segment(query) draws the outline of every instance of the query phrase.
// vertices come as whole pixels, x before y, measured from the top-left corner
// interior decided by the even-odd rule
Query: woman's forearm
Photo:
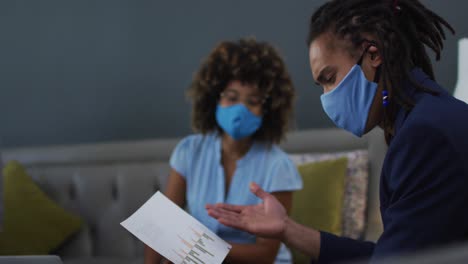
[[[151,248],[146,245],[145,244],[144,253],[144,264],[158,264],[161,262],[162,258],[162,256]]]
[[[286,227],[281,240],[287,245],[292,248],[294,248],[311,257],[312,259],[317,260],[319,256],[320,250],[320,232],[314,229],[307,227],[296,222],[290,218],[286,222]]]

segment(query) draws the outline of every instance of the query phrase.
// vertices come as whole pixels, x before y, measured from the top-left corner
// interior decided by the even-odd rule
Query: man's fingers
[[[240,215],[228,214],[222,214],[222,215],[218,220],[221,224],[234,228],[241,229],[245,229],[246,227],[243,223],[245,222],[238,216]]]
[[[219,204],[212,205],[208,204],[207,206],[206,204],[206,209],[221,208],[225,210],[231,211],[233,212],[240,213],[246,206],[233,205],[229,204],[217,203]]]
[[[218,219],[219,218],[227,216],[235,218],[240,218],[240,213],[238,212],[233,212],[233,211],[218,207],[214,207],[216,208],[210,208],[206,210],[208,210],[208,214],[213,216],[213,217]]]
[[[219,218],[223,215],[215,208],[207,208],[207,211],[208,215],[218,220],[219,220]]]
[[[222,224],[224,225],[232,228],[244,230],[246,228],[240,222],[234,221],[231,219],[225,218],[221,218],[217,221]]]
[[[250,188],[251,192],[261,199],[263,200],[267,198],[270,194],[266,192],[259,186],[255,183],[253,181],[250,185]]]

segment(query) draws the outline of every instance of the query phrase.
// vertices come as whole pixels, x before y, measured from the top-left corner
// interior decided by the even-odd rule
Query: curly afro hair
[[[291,79],[284,63],[277,51],[269,44],[265,42],[258,42],[252,38],[243,38],[236,42],[226,41],[219,43],[205,60],[194,77],[188,92],[188,96],[193,101],[192,124],[194,130],[204,134],[216,131],[223,132],[217,123],[215,116],[216,109],[221,94],[230,81],[238,80],[243,83],[256,86],[261,94],[267,98],[263,105],[263,117],[262,126],[253,134],[253,139],[269,144],[278,143],[283,139],[289,126],[289,121],[292,116],[295,92]]]

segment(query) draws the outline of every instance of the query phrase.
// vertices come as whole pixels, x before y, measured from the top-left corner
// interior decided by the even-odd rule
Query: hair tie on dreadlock
[[[398,4],[398,0],[394,0],[393,5],[393,13],[395,14],[401,10],[401,8]]]

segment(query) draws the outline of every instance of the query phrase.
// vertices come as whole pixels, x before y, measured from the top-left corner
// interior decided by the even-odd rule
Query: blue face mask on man
[[[367,80],[361,67],[362,59],[367,49],[356,65],[354,65],[344,78],[341,81],[332,91],[321,95],[322,106],[324,110],[330,118],[337,126],[346,130],[359,137],[361,137],[365,132],[366,125],[370,109],[377,91],[379,70],[378,68],[375,78],[373,82]]]
[[[218,105],[216,111],[216,118],[217,122],[221,128],[235,140],[239,140],[250,136],[256,132],[260,127],[262,123],[262,118],[257,116],[250,111],[245,105],[241,104],[237,104],[225,107]]]

